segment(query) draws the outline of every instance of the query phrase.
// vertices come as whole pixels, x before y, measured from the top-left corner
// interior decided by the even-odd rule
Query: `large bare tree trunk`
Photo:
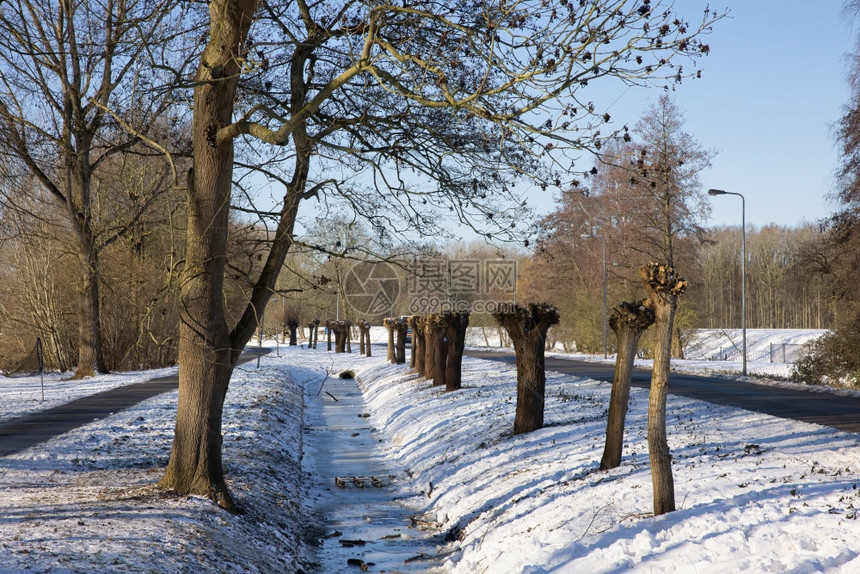
[[[544,355],[547,330],[559,320],[558,309],[549,305],[531,303],[527,309],[516,305],[511,312],[492,314],[500,326],[504,328],[512,340],[516,354],[517,376],[517,401],[514,425],[514,434],[529,432],[542,428],[543,424],[545,397],[545,359]]]
[[[192,138],[194,164],[188,178],[188,221],[186,254],[180,294],[179,393],[174,440],[169,462],[159,485],[180,495],[197,494],[209,497],[228,510],[235,508],[225,483],[222,464],[222,409],[231,374],[241,348],[233,349],[223,307],[223,284],[233,164],[233,140],[217,138],[218,129],[232,122],[241,49],[244,44],[257,5],[255,0],[235,0],[229,3],[213,1],[210,6],[211,19],[208,44],[204,50],[194,83]],[[255,326],[243,323],[241,337],[246,343]]]
[[[617,337],[617,355],[609,408],[605,445],[600,464],[600,470],[607,470],[619,466],[621,461],[626,413],[627,413],[633,367],[641,334],[654,323],[654,311],[651,302],[645,299],[632,302],[623,302],[614,308],[608,324]]]
[[[654,307],[655,317],[655,345],[651,385],[649,397],[648,424],[647,434],[652,475],[654,514],[659,515],[675,510],[674,485],[666,429],[666,404],[669,381],[674,314],[677,308],[678,297],[683,293],[686,287],[686,281],[677,276],[671,267],[656,263],[652,263],[639,269],[639,275],[645,284]]]
[[[99,263],[98,256],[93,246],[94,239],[85,237],[86,233],[81,231],[80,247],[82,276],[79,293],[79,324],[78,363],[73,379],[93,376],[98,373],[108,373],[103,354],[100,320],[99,279]]]
[[[454,391],[461,389],[462,371],[462,360],[465,344],[465,338],[469,322],[470,314],[467,312],[454,312],[450,313],[444,313],[443,318],[447,333],[447,357],[445,379],[446,391]]]

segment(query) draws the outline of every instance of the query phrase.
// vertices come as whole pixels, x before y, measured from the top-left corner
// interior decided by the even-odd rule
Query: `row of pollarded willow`
[[[649,299],[622,303],[615,307],[609,323],[618,338],[618,353],[612,387],[604,451],[600,463],[601,470],[607,470],[620,465],[625,419],[628,404],[632,369],[639,338],[644,331],[654,323],[656,332],[653,367],[649,400],[647,437],[652,478],[654,515],[675,511],[674,486],[666,430],[666,402],[668,391],[673,324],[679,296],[686,290],[686,281],[678,276],[671,266],[655,263],[651,263],[639,269],[639,275],[649,293]]]
[[[679,277],[671,266],[653,263],[640,268],[639,273],[651,299],[620,303],[614,310],[610,325],[618,338],[618,352],[611,396],[605,446],[601,464],[603,470],[615,467],[620,463],[623,435],[633,364],[640,335],[652,324],[656,324],[656,344],[648,413],[648,443],[652,474],[654,513],[661,514],[675,510],[671,461],[666,434],[666,404],[673,323],[679,297],[686,289],[686,281]],[[511,336],[516,353],[517,375],[517,402],[514,426],[514,434],[533,431],[543,427],[545,391],[545,370],[544,357],[546,334],[550,326],[559,322],[558,310],[550,305],[530,304],[528,308],[518,307],[493,315]]]
[[[603,1],[444,2],[436,0],[401,6],[396,3],[215,0],[205,3],[150,2],[21,2],[5,3],[0,22],[0,71],[3,75],[2,117],[5,130],[0,142],[21,159],[66,212],[78,238],[81,277],[79,376],[105,369],[99,354],[98,242],[93,237],[91,197],[117,201],[121,193],[90,189],[92,172],[134,136],[106,150],[107,137],[125,128],[167,154],[167,143],[148,129],[154,117],[171,116],[178,102],[189,101],[192,168],[181,179],[188,198],[185,254],[182,269],[179,333],[180,391],[171,457],[159,486],[182,495],[199,494],[234,508],[223,474],[221,426],[225,395],[240,352],[253,335],[293,241],[297,213],[304,200],[345,198],[361,215],[429,234],[436,210],[447,204],[467,221],[493,220],[501,231],[522,215],[520,209],[501,209],[519,176],[530,174],[545,185],[560,179],[554,167],[562,156],[601,149],[610,119],[587,105],[572,107],[582,86],[609,78],[619,82],[672,84],[686,77],[679,58],[696,59],[710,51],[700,38],[720,16],[709,9],[693,24],[671,9],[650,9],[650,3]],[[238,137],[273,144],[292,160],[284,175],[265,170],[285,187],[284,201],[274,215],[275,234],[239,321],[225,308],[225,266]],[[363,192],[334,179],[315,179],[341,165],[368,171],[380,198],[401,197],[404,201],[357,201]],[[404,184],[417,171],[428,184]],[[265,54],[253,43],[265,37]],[[434,201],[411,201],[412,193]],[[187,67],[197,61],[192,80]],[[370,208],[384,204],[384,214]],[[565,118],[544,123],[544,117]]]
[[[392,363],[401,364],[405,363],[405,352],[407,332],[407,320],[404,318],[385,318],[382,323],[387,329],[388,335],[387,356],[387,360]]]
[[[671,461],[666,434],[666,403],[673,322],[679,296],[684,292],[687,283],[677,275],[672,267],[653,262],[641,268],[639,274],[651,298],[621,303],[614,308],[610,324],[618,340],[618,352],[611,394],[604,452],[600,462],[601,471],[620,465],[625,418],[628,404],[632,369],[640,336],[647,328],[656,323],[657,338],[648,413],[648,442],[652,473],[654,513],[661,514],[675,510]],[[559,320],[558,310],[550,305],[533,303],[524,308],[518,305],[492,315],[512,339],[516,355],[517,377],[517,398],[514,425],[514,435],[543,428],[545,404],[545,347],[547,330]],[[389,329],[389,362],[404,363],[402,352],[395,349],[394,330],[405,335],[397,341],[405,340],[406,324],[412,328],[413,340],[411,365],[419,374],[450,391],[460,389],[460,371],[468,314],[445,313],[398,319],[386,319],[385,324]]]
[[[419,375],[432,380],[435,386],[445,386],[447,392],[460,389],[462,376],[462,358],[465,346],[465,337],[471,315],[467,312],[445,312],[440,314],[414,315],[407,318],[385,319],[384,323],[389,330],[388,361],[400,364],[405,363],[405,343],[408,326],[412,331],[412,339],[410,365]],[[397,336],[396,345],[394,335],[396,331]]]

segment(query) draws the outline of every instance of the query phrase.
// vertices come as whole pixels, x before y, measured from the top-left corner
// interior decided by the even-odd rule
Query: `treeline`
[[[820,270],[824,237],[816,224],[792,228],[773,225],[760,228],[747,228],[746,294],[747,328],[794,329],[828,329],[833,327],[836,303],[831,293],[828,276]],[[552,341],[568,350],[578,349],[587,352],[602,352],[602,306],[603,272],[602,241],[587,236],[572,238],[569,244],[544,247],[536,252],[527,264],[529,271],[521,277],[522,288],[527,297],[545,300],[565,310],[561,322],[550,335]],[[685,262],[677,268],[689,281],[688,294],[681,304],[680,325],[682,339],[684,329],[740,327],[742,318],[741,227],[719,227],[706,232],[701,242],[682,241],[684,252],[679,257]],[[608,312],[621,301],[634,297],[638,288],[631,269],[643,256],[628,248],[610,231],[606,234],[606,286]],[[609,337],[610,353],[614,338]]]
[[[138,153],[129,153],[112,164],[106,164],[93,175],[95,194],[90,212],[93,245],[98,257],[98,306],[104,363],[109,371],[149,369],[172,365],[177,362],[180,277],[184,260],[186,215],[183,191],[173,186],[168,176],[168,166],[158,158],[142,159]],[[7,373],[36,369],[35,342],[40,339],[46,370],[74,371],[78,362],[82,300],[85,296],[81,283],[81,258],[75,247],[75,231],[61,209],[23,175],[7,173],[2,180],[3,204],[0,213],[0,340],[4,349],[0,357],[0,370]],[[228,258],[230,271],[225,277],[225,306],[235,314],[247,302],[247,283],[259,264],[256,253],[265,242],[265,234],[255,225],[233,217]],[[100,200],[99,193],[111,193],[111,202]]]
[[[752,328],[789,329],[827,329],[833,326],[834,306],[825,277],[818,265],[823,238],[817,223],[793,228],[773,225],[747,229],[746,246],[747,250],[746,277],[747,327]],[[741,229],[737,228],[716,228],[697,249],[696,265],[688,272],[691,277],[699,277],[698,286],[702,294],[693,305],[698,327],[717,328],[738,326],[741,322]]]

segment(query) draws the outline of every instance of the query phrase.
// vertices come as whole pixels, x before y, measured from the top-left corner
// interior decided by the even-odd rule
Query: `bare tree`
[[[654,308],[655,322],[655,344],[648,414],[648,443],[652,477],[654,508],[654,515],[675,511],[674,484],[671,465],[671,456],[668,445],[666,429],[666,403],[668,392],[671,356],[671,347],[674,315],[677,309],[678,298],[686,289],[686,281],[677,276],[673,268],[659,263],[652,263],[640,269],[640,276],[648,292]]]
[[[370,347],[370,323],[363,319],[356,322],[360,332],[359,349],[361,355],[371,356]]]
[[[708,167],[715,153],[701,147],[692,135],[684,131],[684,119],[681,111],[665,93],[648,109],[634,129],[640,141],[624,151],[630,154],[627,158],[631,181],[632,201],[642,207],[633,213],[641,232],[639,243],[645,255],[664,261],[670,266],[676,266],[676,240],[685,237],[701,238],[704,233],[701,223],[709,214],[710,206],[699,180],[699,174]]]
[[[493,314],[494,318],[505,330],[512,339],[516,355],[517,377],[517,400],[514,427],[514,435],[533,431],[543,427],[545,397],[545,351],[546,333],[551,326],[558,323],[559,317],[557,308],[544,304],[532,304],[525,308],[517,306],[506,312]]]
[[[448,348],[447,337],[447,329],[441,315],[437,313],[427,315],[425,321],[425,339],[426,343],[425,361],[426,377],[433,380],[433,386],[445,386],[445,380]]]
[[[320,321],[319,319],[315,319],[308,324],[309,332],[309,349],[312,343],[312,349],[317,349],[318,337],[318,333]]]
[[[45,189],[51,201],[61,210],[74,236],[73,247],[79,260],[80,275],[78,309],[78,362],[75,378],[107,371],[103,354],[99,296],[100,252],[125,234],[150,204],[143,201],[128,219],[100,221],[95,212],[93,183],[101,164],[137,141],[152,142],[146,135],[160,137],[148,128],[168,109],[169,98],[141,97],[145,85],[160,83],[153,58],[159,57],[160,45],[172,42],[164,33],[171,27],[162,25],[171,16],[177,1],[87,3],[77,2],[36,2],[26,0],[6,4],[0,14],[0,144],[5,152],[21,160],[35,180]],[[137,135],[125,136],[118,123]],[[182,73],[181,62],[176,73]]]
[[[709,164],[715,153],[704,148],[685,129],[683,113],[665,93],[643,115],[627,139],[607,143],[595,164],[594,173],[574,183],[560,198],[557,209],[541,222],[544,230],[539,238],[536,264],[540,270],[536,275],[532,295],[556,304],[565,312],[560,332],[576,340],[578,348],[591,352],[600,347],[603,321],[602,310],[598,303],[603,273],[600,249],[605,247],[608,259],[606,268],[609,296],[628,300],[638,291],[637,271],[643,260],[657,259],[690,270],[697,264],[697,250],[706,237],[704,226],[710,207],[698,176]],[[686,310],[676,319],[675,348],[680,353],[682,329],[691,326],[694,318],[692,310]]]
[[[411,351],[412,358],[414,359],[414,367],[416,372],[422,377],[426,377],[426,371],[427,357],[426,348],[428,343],[427,338],[427,315],[412,316],[414,320],[412,324],[413,332],[413,343]]]
[[[570,153],[597,149],[609,119],[589,105],[573,106],[575,92],[590,81],[612,76],[627,82],[674,81],[682,75],[673,59],[699,56],[709,50],[699,39],[720,16],[707,9],[700,23],[692,25],[669,9],[654,9],[650,2],[622,4],[607,0],[578,3],[456,4],[431,0],[418,7],[358,2],[324,3],[211,0],[207,40],[193,86],[193,171],[189,174],[188,237],[183,281],[180,341],[180,391],[173,451],[161,485],[168,490],[208,495],[227,508],[233,508],[223,477],[220,444],[221,411],[229,380],[240,351],[255,329],[258,313],[266,305],[292,241],[297,211],[301,201],[326,193],[346,201],[356,213],[378,226],[398,230],[398,221],[419,232],[435,232],[436,209],[449,207],[468,225],[492,223],[493,229],[509,229],[523,214],[518,200],[507,209],[497,204],[501,196],[517,197],[509,185],[524,174],[537,177],[545,184],[561,183],[555,168]],[[287,189],[271,248],[241,319],[231,329],[222,307],[224,257],[236,137],[247,136],[278,146],[290,146],[292,174],[279,180]],[[345,185],[335,180],[312,181],[310,167],[312,160],[347,162],[374,175],[370,189]],[[282,42],[257,48],[248,36],[257,15],[261,37]],[[238,81],[246,69],[249,95],[236,110]],[[282,92],[266,82],[288,78]]]
[[[625,422],[629,399],[631,379],[640,336],[649,327],[653,324],[655,319],[653,306],[649,300],[642,299],[631,302],[622,302],[614,308],[608,324],[617,337],[617,349],[616,362],[611,392],[604,451],[600,464],[601,471],[617,467],[621,460]]]

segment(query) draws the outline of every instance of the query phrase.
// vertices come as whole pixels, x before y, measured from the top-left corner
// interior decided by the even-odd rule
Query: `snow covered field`
[[[317,352],[294,347],[263,358],[259,371],[252,362],[236,369],[225,408],[224,453],[228,482],[247,513],[229,516],[203,499],[166,497],[152,489],[169,455],[176,393],[168,393],[16,455],[0,458],[0,571],[73,572],[292,572],[313,555],[298,544],[311,512],[300,501],[316,499],[301,473],[302,413],[314,406],[303,401],[304,386],[327,387],[327,377],[351,369],[364,391],[369,422],[393,470],[395,492],[453,542],[439,546],[443,572],[860,572],[860,522],[856,519],[860,500],[860,435],[671,396],[667,406],[678,512],[651,517],[651,488],[645,437],[646,391],[632,389],[624,457],[620,468],[602,474],[595,469],[602,452],[609,384],[550,373],[547,383],[546,427],[529,435],[511,435],[516,388],[513,369],[498,363],[466,358],[462,391],[445,393],[409,373],[405,366],[387,365],[381,346],[372,358],[327,353],[323,343]],[[19,413],[44,404],[1,387],[0,413]],[[51,391],[62,402],[61,387],[77,393],[73,385],[59,385]],[[320,391],[314,401],[333,400]]]

